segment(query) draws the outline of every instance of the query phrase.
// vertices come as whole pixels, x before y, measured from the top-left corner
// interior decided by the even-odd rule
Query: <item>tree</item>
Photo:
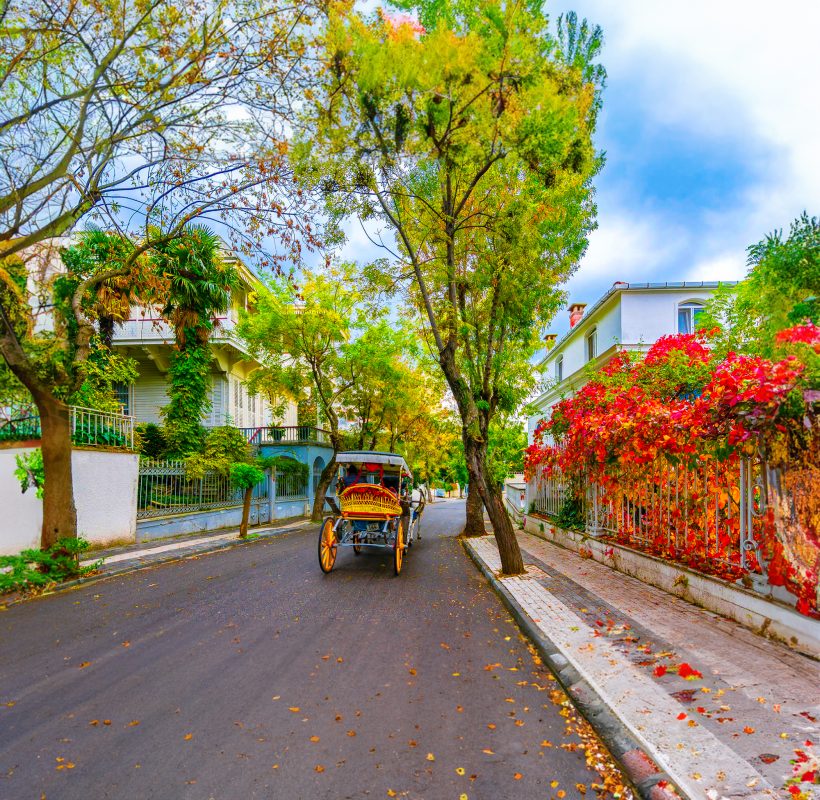
[[[312,519],[320,522],[324,505],[324,498],[336,468],[336,455],[342,448],[342,435],[339,425],[339,415],[346,395],[355,384],[369,357],[362,347],[351,347],[350,338],[358,322],[357,307],[359,299],[350,265],[343,265],[326,273],[305,273],[297,293],[290,284],[272,287],[258,294],[257,313],[243,316],[237,330],[246,342],[250,354],[264,366],[252,374],[249,384],[252,391],[264,391],[275,396],[288,396],[298,399],[310,393],[315,399],[320,414],[327,422],[333,455],[323,470],[315,492]]]
[[[417,5],[423,27],[383,15],[368,19],[353,11],[332,11],[322,39],[321,68],[307,121],[311,131],[296,149],[301,172],[324,191],[330,210],[341,216],[356,212],[365,224],[385,226],[396,238],[392,264],[382,263],[388,284],[411,280],[407,293],[425,317],[434,352],[459,410],[471,491],[479,493],[492,521],[505,574],[521,573],[524,564],[500,494],[489,475],[486,458],[489,425],[494,415],[515,403],[517,390],[529,372],[526,356],[536,342],[536,327],[553,313],[561,297],[555,287],[576,266],[594,222],[591,179],[601,165],[591,142],[604,72],[592,63],[600,48],[601,32],[568,18],[556,40],[539,5],[490,0],[470,4],[437,0]]]
[[[243,491],[243,512],[240,527],[239,537],[245,539],[247,536],[251,502],[254,488],[265,478],[265,472],[257,466],[247,463],[238,462],[231,465],[230,470],[230,476],[234,485]]]
[[[41,421],[45,475],[42,547],[62,537],[76,537],[67,398],[81,385],[90,366],[101,319],[93,311],[103,288],[133,273],[146,252],[176,239],[193,219],[207,219],[224,227],[239,248],[276,272],[286,257],[298,261],[302,245],[316,245],[309,197],[292,186],[285,137],[293,92],[303,85],[304,34],[312,25],[313,9],[307,4],[283,6],[263,0],[240,2],[223,0],[182,9],[165,0],[130,3],[84,0],[67,4],[11,0],[0,9],[0,354],[7,368],[34,399]],[[86,225],[94,223],[134,244],[126,257],[86,271],[71,287],[47,269],[59,244],[54,238],[70,232],[79,221]],[[49,333],[35,324],[52,291],[60,289]],[[267,257],[260,241],[267,237],[273,251]]]
[[[169,363],[169,404],[162,409],[169,452],[182,456],[196,449],[202,437],[202,416],[207,410],[210,367],[212,358],[208,342],[215,325],[215,316],[226,309],[232,288],[238,285],[238,274],[234,266],[220,254],[220,238],[203,226],[190,226],[179,237],[152,250],[151,257],[157,272],[166,277],[168,284],[165,303],[162,314],[173,326],[176,341]]]
[[[722,331],[712,342],[723,354],[733,351],[760,354],[770,359],[777,351],[776,336],[779,331],[801,323],[820,324],[820,220],[805,213],[791,223],[788,236],[784,238],[782,230],[775,231],[746,250],[749,270],[745,279],[735,286],[721,286],[707,304],[704,315],[699,318],[699,327],[707,329],[719,327]]]

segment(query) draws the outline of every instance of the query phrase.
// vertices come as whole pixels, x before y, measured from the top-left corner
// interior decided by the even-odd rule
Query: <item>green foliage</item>
[[[136,426],[135,431],[137,448],[141,456],[157,459],[164,458],[167,451],[167,442],[163,431],[161,427],[153,423],[147,423]]]
[[[99,568],[101,561],[85,566],[79,566],[79,555],[89,547],[89,543],[82,539],[62,538],[46,551],[33,549],[23,551],[19,555],[7,556],[0,556],[0,592],[21,591],[47,585],[88,574]]]
[[[203,477],[207,472],[212,471],[225,476],[230,474],[231,465],[238,462],[250,463],[250,446],[242,432],[231,426],[221,426],[207,431],[201,451],[192,455],[185,459],[185,466],[186,476],[191,479],[198,479]]]
[[[229,472],[232,483],[239,489],[246,491],[253,488],[263,480],[265,476],[264,471],[255,465],[242,462],[238,462],[230,465]]]
[[[722,332],[712,343],[719,355],[734,351],[773,358],[777,356],[776,332],[807,321],[820,324],[820,219],[804,214],[792,222],[787,237],[780,231],[775,231],[747,249],[749,273],[737,286],[724,286],[714,293],[698,323],[707,330],[718,326]]]
[[[271,456],[273,457],[258,458],[253,462],[261,469],[272,469],[277,475],[286,476],[294,476],[306,480],[309,474],[309,469],[308,465],[285,456]]]
[[[563,528],[574,530],[585,530],[586,523],[583,499],[576,492],[571,492],[562,505],[556,518],[557,523]]]
[[[522,423],[513,419],[500,418],[491,422],[489,429],[487,463],[492,480],[498,484],[503,484],[504,480],[516,473],[522,473],[524,469],[524,451],[527,446],[527,436]]]
[[[39,448],[28,453],[18,454],[15,459],[17,465],[14,474],[20,483],[23,494],[31,487],[36,488],[36,498],[42,499],[44,491],[45,478],[42,452]]]
[[[169,404],[161,409],[168,453],[177,456],[185,456],[194,452],[200,447],[203,437],[202,415],[208,409],[208,393],[210,386],[211,353],[207,344],[203,345],[197,343],[182,349],[176,349],[172,352],[169,365]]]

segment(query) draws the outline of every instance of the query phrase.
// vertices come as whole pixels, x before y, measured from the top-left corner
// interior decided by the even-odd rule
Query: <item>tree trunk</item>
[[[247,537],[251,503],[254,487],[252,486],[246,490],[244,496],[242,521],[240,525],[239,538],[243,539]]]
[[[41,550],[50,547],[60,538],[77,538],[77,518],[73,490],[71,437],[69,423],[70,415],[68,406],[51,396],[40,395],[35,398],[40,418],[42,441],[41,446],[45,479],[43,501],[43,514],[41,534]]]
[[[335,450],[331,459],[322,471],[318,484],[315,488],[315,492],[311,518],[312,522],[321,522],[323,518],[326,492],[330,485],[336,470],[337,463],[336,458],[337,450]]]
[[[477,488],[489,516],[498,548],[502,566],[502,573],[506,575],[515,575],[524,573],[523,559],[510,518],[503,505],[501,495],[489,476],[485,454],[486,445],[472,436],[465,429],[464,438],[465,457],[471,477],[470,494]]]
[[[464,536],[481,536],[486,534],[484,519],[484,505],[478,489],[477,479],[471,477],[468,491],[466,507],[466,522],[464,532]]]

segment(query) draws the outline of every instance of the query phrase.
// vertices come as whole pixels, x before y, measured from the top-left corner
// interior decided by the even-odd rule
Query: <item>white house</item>
[[[532,403],[536,410],[528,419],[528,440],[532,444],[534,430],[540,420],[549,416],[551,407],[563,398],[571,395],[585,382],[589,366],[599,368],[605,364],[620,350],[645,351],[661,336],[679,333],[691,333],[706,302],[720,284],[716,282],[630,283],[619,281],[602,297],[589,308],[583,303],[570,304],[570,328],[560,339],[554,334],[546,334],[546,354],[536,367],[540,371],[543,391]]]
[[[232,291],[227,309],[217,317],[218,325],[214,328],[209,342],[213,358],[211,369],[210,408],[202,422],[209,427],[229,424],[242,428],[253,428],[272,425],[297,426],[296,403],[288,402],[284,415],[274,420],[267,399],[260,395],[249,395],[246,383],[252,372],[260,367],[259,362],[248,358],[248,353],[235,331],[241,311],[252,310],[248,298],[258,284],[258,280],[240,261],[235,266],[240,275],[241,287]],[[169,403],[167,374],[174,337],[172,328],[163,320],[152,316],[149,310],[135,308],[130,319],[115,328],[113,346],[137,362],[138,377],[134,384],[115,387],[124,413],[134,416],[138,423],[161,423],[160,409]]]

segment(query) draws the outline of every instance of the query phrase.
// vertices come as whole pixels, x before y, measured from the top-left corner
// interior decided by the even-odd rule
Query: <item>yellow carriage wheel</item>
[[[334,530],[334,518],[328,517],[324,521],[321,527],[318,548],[320,567],[324,573],[330,573],[335,563],[337,551],[337,543],[336,534]]]
[[[353,550],[356,555],[360,555],[362,547],[361,546],[361,536],[357,533],[353,533]]]
[[[395,575],[399,575],[402,568],[404,556],[404,529],[403,518],[398,518],[394,548],[394,569]]]

